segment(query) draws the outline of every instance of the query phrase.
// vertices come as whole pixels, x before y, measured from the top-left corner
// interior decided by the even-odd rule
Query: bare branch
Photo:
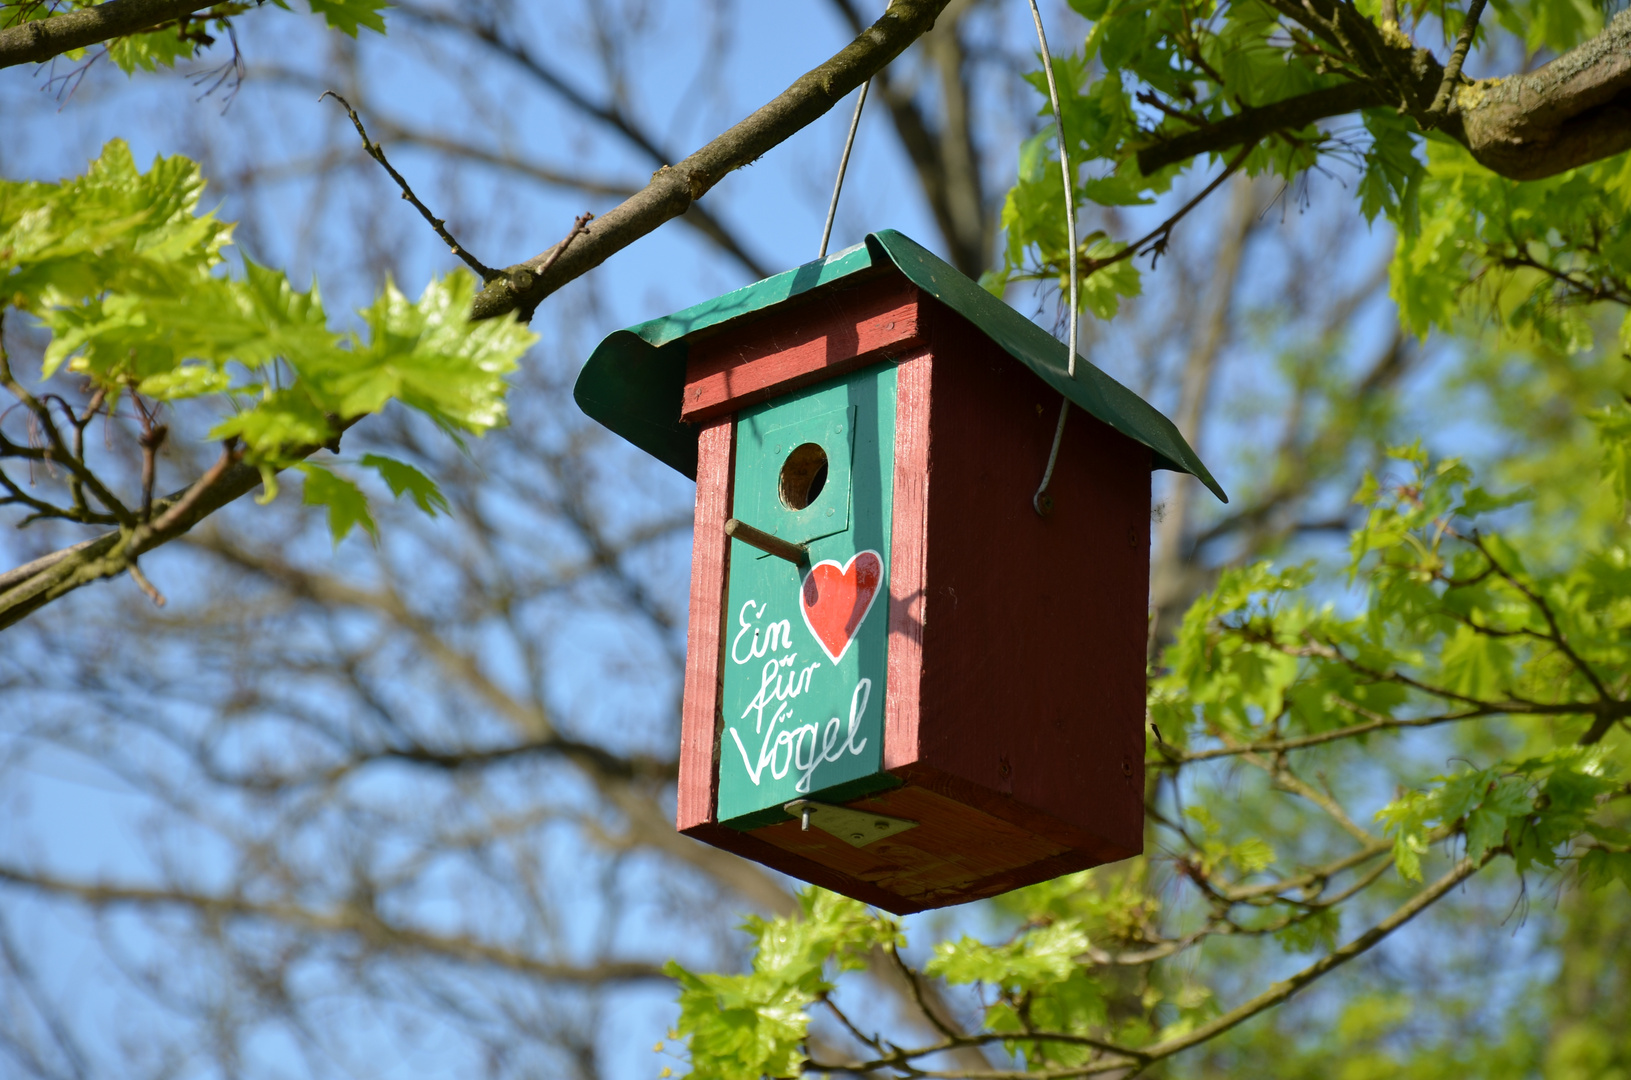
[[[482,320],[518,310],[527,321],[540,301],[670,219],[678,216],[733,170],[749,164],[821,116],[906,49],[915,40],[929,29],[949,0],[896,0],[876,23],[829,60],[798,79],[778,97],[676,165],[662,167],[642,191],[604,215],[587,241],[576,245],[553,265],[547,276],[539,272],[556,250],[550,249],[507,269],[507,278],[493,282],[477,296],[472,316]],[[520,271],[530,275],[523,288]]]
[[[487,284],[500,276],[500,272],[488,267],[458,243],[445,226],[445,220],[435,216],[417,196],[407,181],[388,161],[382,147],[371,140],[357,112],[343,96],[332,90],[325,90],[318,101],[331,96],[344,107],[362,141],[364,151],[381,165],[400,189],[402,198],[410,203],[432,227],[436,234],[450,250]]]
[[[1145,147],[1136,153],[1138,166],[1146,175],[1175,163],[1367,108],[1398,104],[1424,127],[1437,126],[1464,144],[1483,165],[1512,180],[1540,179],[1601,159],[1631,147],[1631,12],[1621,12],[1600,34],[1536,70],[1457,89],[1458,79],[1446,79],[1448,70],[1425,50],[1385,43],[1374,26],[1347,6],[1326,0],[1303,7],[1286,0],[1273,6],[1317,32],[1333,32],[1337,26],[1361,28],[1370,62],[1359,61],[1370,81],[1352,81],[1266,105],[1248,108],[1212,124]],[[1431,111],[1447,87],[1450,93],[1442,114]],[[1314,13],[1325,9],[1331,10],[1329,18]]]
[[[17,24],[0,31],[0,68],[30,63],[42,63],[63,53],[105,42],[113,38],[156,29],[181,17],[214,7],[215,2],[201,3],[196,0],[110,0],[103,4]]]
[[[42,893],[66,896],[95,907],[179,908],[214,919],[266,921],[309,932],[363,937],[386,949],[416,952],[467,964],[498,967],[545,980],[589,985],[667,980],[660,965],[633,961],[607,961],[587,966],[553,963],[519,950],[461,935],[438,933],[386,921],[372,905],[350,900],[325,910],[290,902],[258,901],[234,894],[202,894],[179,888],[157,888],[81,882],[47,874],[39,874],[0,864],[0,882]]]
[[[1449,60],[1444,69],[1439,88],[1423,122],[1429,126],[1441,120],[1451,108],[1455,93],[1461,82],[1461,70],[1472,43],[1486,0],[1471,0]]]

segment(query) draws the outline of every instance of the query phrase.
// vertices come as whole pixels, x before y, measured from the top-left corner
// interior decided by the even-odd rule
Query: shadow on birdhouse
[[[980,898],[1141,852],[1151,468],[1191,472],[1222,498],[1222,490],[1171,423],[1140,398],[1086,362],[1069,378],[1065,345],[902,234],[885,230],[858,246],[689,309],[609,336],[590,357],[574,393],[584,412],[698,482],[678,794],[679,831],[802,879],[901,914]],[[1060,393],[1080,409],[1066,429],[1043,518],[1030,505],[1053,439]]]

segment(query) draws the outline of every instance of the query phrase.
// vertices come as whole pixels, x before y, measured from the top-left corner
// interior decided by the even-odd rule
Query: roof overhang
[[[573,397],[587,415],[692,479],[696,478],[698,426],[680,420],[690,335],[768,310],[804,294],[892,266],[924,292],[954,310],[1075,405],[1152,452],[1152,467],[1193,474],[1225,503],[1227,495],[1172,422],[1158,410],[1082,357],[1073,379],[1068,373],[1067,345],[900,232],[885,230],[868,235],[863,243],[678,312],[610,334],[595,349],[578,377]]]

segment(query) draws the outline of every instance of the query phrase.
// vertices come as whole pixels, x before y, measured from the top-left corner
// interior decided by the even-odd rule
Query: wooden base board
[[[983,809],[969,804],[963,783],[951,778],[908,777],[904,786],[848,804],[851,808],[919,822],[917,827],[858,849],[819,829],[802,830],[799,822],[792,819],[743,833],[712,823],[684,830],[687,834],[806,881],[842,893],[900,915],[972,901],[1136,854],[1115,848],[1107,842],[998,796]],[[1005,810],[1025,823],[997,816]]]

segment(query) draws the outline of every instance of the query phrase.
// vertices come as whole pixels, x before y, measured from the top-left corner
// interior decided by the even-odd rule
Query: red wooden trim
[[[809,310],[777,309],[774,315],[691,342],[681,416],[686,421],[705,420],[816,381],[830,379],[873,360],[882,349],[901,351],[920,344],[920,306],[918,289],[902,276],[892,281],[869,282],[866,286],[818,296],[809,301]]]
[[[717,717],[720,699],[724,604],[729,546],[723,527],[729,513],[734,457],[734,416],[725,416],[703,427],[699,435],[693,556],[680,749],[676,828],[682,831],[713,820],[717,794],[716,747]]]
[[[889,771],[918,761],[925,574],[928,545],[928,514],[931,380],[934,357],[927,348],[897,366],[897,400],[890,563],[889,625],[883,768]]]

